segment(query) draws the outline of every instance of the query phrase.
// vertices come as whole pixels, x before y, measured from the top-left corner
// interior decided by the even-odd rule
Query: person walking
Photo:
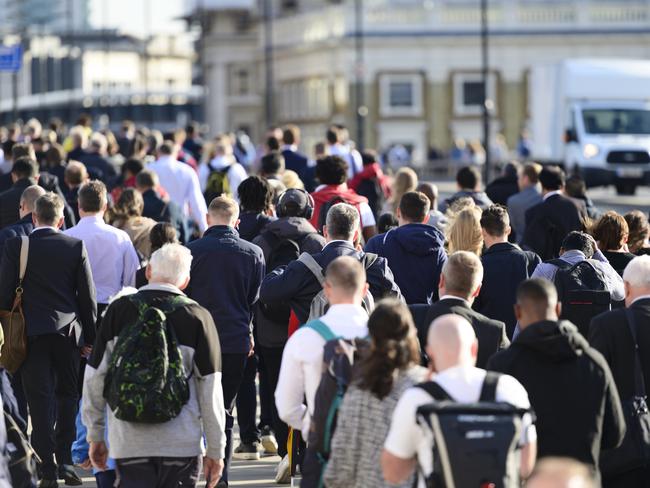
[[[514,233],[515,241],[519,244],[523,239],[526,224],[525,214],[528,209],[542,202],[541,189],[539,183],[539,177],[542,169],[541,165],[534,163],[527,163],[519,170],[518,177],[518,182],[519,192],[509,197],[507,201],[507,206]]]
[[[228,470],[232,452],[233,409],[242,380],[248,356],[253,353],[253,345],[251,319],[254,306],[258,298],[260,285],[265,272],[264,258],[260,248],[240,238],[236,228],[239,221],[239,207],[231,197],[222,196],[214,199],[209,205],[208,214],[209,227],[203,237],[188,244],[192,257],[191,279],[187,291],[188,296],[210,311],[217,329],[222,352],[222,385],[226,416],[225,430],[227,439],[223,477],[224,482],[228,483]]]
[[[530,279],[520,284],[517,293],[516,315],[521,331],[509,348],[496,354],[490,360],[486,369],[512,375],[520,381],[528,393],[532,407],[537,417],[538,447],[538,457],[558,456],[572,458],[587,464],[597,473],[599,468],[599,455],[602,450],[616,447],[622,442],[625,431],[625,422],[618,393],[610,369],[602,355],[588,344],[572,323],[558,320],[560,309],[556,290],[551,282],[543,279]]]
[[[136,294],[122,297],[111,303],[102,322],[86,373],[82,406],[83,421],[88,430],[87,437],[90,443],[89,454],[92,464],[99,470],[105,470],[109,451],[105,439],[105,428],[108,432],[110,457],[115,459],[119,486],[125,488],[148,487],[153,488],[196,487],[202,466],[208,487],[226,486],[220,479],[224,464],[226,439],[224,429],[225,422],[223,398],[221,386],[221,352],[215,326],[209,311],[189,299],[181,298],[190,278],[191,253],[179,244],[167,244],[152,255],[147,271],[149,283]],[[104,395],[105,383],[113,366],[112,355],[124,352],[119,349],[120,341],[129,339],[123,332],[138,321],[144,311],[155,308],[169,311],[164,313],[167,327],[172,330],[181,353],[182,370],[188,372],[189,394],[186,402],[175,417],[167,421],[148,424],[119,419],[109,406]],[[203,440],[206,446],[203,452]]]
[[[40,471],[40,488],[56,488],[58,478],[64,479],[66,484],[81,485],[81,480],[72,468],[71,445],[75,436],[75,420],[78,402],[78,377],[81,354],[88,355],[94,341],[97,310],[91,267],[83,241],[67,236],[59,231],[64,221],[64,202],[58,195],[47,193],[36,200],[33,216],[34,229],[28,238],[27,266],[22,284],[23,292],[22,299],[28,345],[27,356],[20,370],[32,424],[32,443],[41,460]],[[0,309],[11,310],[18,281],[22,238],[14,237],[6,242],[0,269]],[[56,405],[55,424],[53,417],[53,405]]]
[[[8,226],[0,230],[0,256],[2,256],[2,252],[6,241],[12,237],[21,236],[26,236],[30,234],[34,227],[32,214],[34,209],[36,200],[47,192],[43,188],[37,185],[31,185],[26,188],[20,196],[19,211],[20,220],[16,223]]]

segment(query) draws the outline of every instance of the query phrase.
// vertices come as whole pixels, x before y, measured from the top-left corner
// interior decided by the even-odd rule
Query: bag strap
[[[453,401],[453,398],[449,395],[445,389],[440,386],[437,382],[433,381],[428,381],[416,385],[416,388],[422,389],[434,399],[440,401],[448,400]]]
[[[304,326],[313,330],[319,334],[326,342],[337,339],[338,337],[330,328],[329,326],[320,320],[314,320],[309,322]]]
[[[498,373],[491,371],[487,371],[482,387],[479,399],[479,402],[494,402],[496,399],[496,391],[498,382],[501,375]]]
[[[559,269],[566,270],[567,270],[573,267],[573,265],[564,260],[560,258],[556,258],[558,259],[553,259],[546,262],[546,264],[550,264],[554,266]]]
[[[323,269],[313,257],[308,253],[302,253],[297,260],[307,267],[310,272],[315,276],[321,286],[323,285],[325,280],[323,274]]]
[[[646,398],[646,388],[642,370],[637,335],[638,330],[636,321],[633,312],[630,308],[626,308],[625,311],[628,327],[631,333],[634,345],[635,365],[634,371],[635,385],[635,396]]]
[[[27,263],[28,259],[29,243],[29,236],[21,236],[20,260],[19,267],[19,284],[18,286],[22,288],[22,284],[26,271]]]
[[[364,253],[364,255],[361,261],[365,269],[366,270],[367,270],[375,263],[379,256],[377,254],[373,253]]]

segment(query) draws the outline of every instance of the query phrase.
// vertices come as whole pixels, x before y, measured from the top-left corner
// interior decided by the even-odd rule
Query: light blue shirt
[[[83,241],[86,248],[96,289],[96,295],[97,303],[104,304],[108,303],[111,296],[115,295],[124,287],[135,285],[135,274],[139,266],[139,259],[135,249],[128,235],[123,231],[105,223],[101,215],[82,217],[77,225],[65,231],[65,234]]]

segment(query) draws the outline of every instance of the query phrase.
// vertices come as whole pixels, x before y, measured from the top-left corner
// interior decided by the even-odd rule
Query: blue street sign
[[[4,71],[15,72],[19,71],[22,65],[22,46],[19,44],[9,46],[0,46],[0,71]]]

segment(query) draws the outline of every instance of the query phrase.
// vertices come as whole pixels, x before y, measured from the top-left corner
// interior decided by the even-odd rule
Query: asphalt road
[[[231,471],[231,479],[230,486],[237,487],[245,487],[268,488],[276,486],[273,481],[277,464],[280,460],[277,456],[265,458],[259,461],[234,461]],[[590,189],[589,194],[596,206],[603,210],[615,210],[621,214],[633,209],[640,209],[647,214],[650,210],[650,187],[638,188],[636,196],[618,196],[613,188],[606,188]],[[441,197],[444,198],[452,194],[455,190],[455,184],[451,182],[438,183]],[[95,487],[94,478],[87,472],[84,476],[84,487]],[[205,486],[205,482],[201,482],[198,486]]]

